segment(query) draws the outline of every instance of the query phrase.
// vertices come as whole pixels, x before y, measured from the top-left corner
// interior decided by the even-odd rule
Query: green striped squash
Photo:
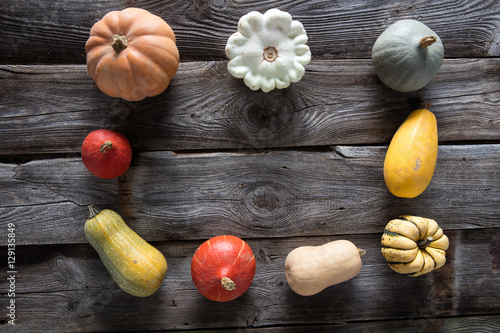
[[[167,261],[160,251],[148,243],[130,228],[126,224],[118,213],[108,209],[100,211],[94,206],[89,206],[90,215],[85,224],[84,229],[87,240],[97,252],[104,265],[114,280],[121,289],[130,294],[139,297],[149,296],[156,292],[164,280],[167,270]]]

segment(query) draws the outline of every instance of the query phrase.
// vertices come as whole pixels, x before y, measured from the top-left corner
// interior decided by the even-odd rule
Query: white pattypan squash
[[[307,44],[308,38],[305,30],[299,21],[293,20],[289,13],[276,9],[270,9],[264,14],[253,11],[241,17],[238,24],[238,31],[229,37],[225,50],[226,54],[229,59],[228,66],[228,72],[237,78],[243,78],[246,85],[253,90],[261,89],[266,93],[276,88],[280,89],[289,87],[291,82],[298,82],[303,76],[305,72],[304,66],[311,61],[311,53]]]

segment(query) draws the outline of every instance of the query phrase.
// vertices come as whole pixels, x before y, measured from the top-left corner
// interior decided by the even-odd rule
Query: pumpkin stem
[[[429,237],[423,240],[420,240],[418,243],[419,248],[424,248],[428,246],[433,240],[433,238],[434,237],[430,236]]]
[[[274,62],[278,57],[278,52],[276,48],[271,46],[269,46],[265,48],[263,52],[263,59],[269,62]]]
[[[117,34],[113,36],[113,41],[112,46],[114,50],[118,53],[127,48],[128,44],[128,42],[126,36],[121,36]]]
[[[100,152],[104,154],[108,151],[107,150],[112,148],[112,142],[108,140],[104,142],[100,148]]]
[[[433,105],[429,102],[426,102],[423,108],[424,109],[429,111],[431,106]]]
[[[89,215],[89,219],[92,219],[93,218],[100,213],[100,210],[94,205],[90,205],[88,206],[90,214]]]
[[[221,278],[221,282],[222,286],[225,290],[231,291],[235,289],[236,287],[235,283],[229,278],[225,276]]]
[[[358,250],[360,257],[362,257],[366,254],[366,250],[358,248]]]
[[[420,47],[425,48],[431,45],[437,41],[437,37],[429,35],[422,38],[419,43]]]

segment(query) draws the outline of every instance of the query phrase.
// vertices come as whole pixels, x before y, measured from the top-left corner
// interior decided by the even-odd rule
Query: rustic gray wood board
[[[380,321],[357,323],[351,323],[339,322],[328,325],[302,325],[292,326],[288,325],[271,327],[249,328],[238,328],[238,332],[251,333],[259,332],[268,333],[284,332],[295,333],[312,333],[325,332],[348,333],[371,332],[383,332],[414,333],[424,332],[469,333],[472,331],[478,333],[486,333],[495,332],[500,326],[500,316],[486,316],[455,317],[447,318],[426,318],[424,319],[410,318],[406,320],[391,320],[390,329],[386,321]],[[234,332],[234,329],[217,329],[217,333],[223,333]],[[196,330],[195,333],[210,333],[214,330]]]
[[[337,322],[329,325],[299,325],[293,326],[289,325],[270,327],[248,328],[238,328],[237,332],[252,333],[276,333],[280,332],[297,333],[315,333],[324,332],[347,333],[374,332],[388,332],[409,333],[432,332],[459,333],[469,333],[472,331],[476,333],[488,333],[495,332],[500,326],[500,316],[486,316],[455,317],[447,318],[427,318],[423,319],[411,318],[404,320],[391,320],[389,328],[387,321],[379,321],[356,323]],[[223,333],[234,332],[234,329],[217,329],[217,333]],[[214,330],[196,330],[195,333],[212,333]]]
[[[16,225],[17,232],[22,236],[17,240],[18,244],[57,244],[85,242],[82,227],[88,215],[87,205],[95,204],[101,208],[110,208],[119,212],[128,224],[147,240],[160,241],[179,239],[199,239],[220,234],[232,234],[242,237],[276,237],[380,233],[389,220],[403,214],[412,214],[436,219],[446,229],[496,228],[500,212],[500,183],[496,180],[500,172],[500,145],[444,145],[439,148],[438,161],[434,177],[426,191],[415,199],[396,198],[386,189],[383,177],[383,164],[386,148],[382,146],[334,147],[320,151],[310,150],[282,150],[176,154],[171,152],[143,152],[134,158],[132,167],[120,178],[109,180],[99,179],[88,172],[79,157],[37,160],[20,165],[2,164],[0,170],[0,185],[5,191],[0,207],[0,214]],[[0,245],[7,245],[7,229],[0,229]]]
[[[295,294],[287,285],[284,273],[284,262],[289,251],[301,245],[319,245],[342,237],[309,237],[265,239],[246,239],[257,259],[257,271],[251,287],[243,296],[232,302],[220,303],[209,301],[199,294],[190,279],[190,264],[192,256],[202,241],[152,243],[166,255],[169,266],[166,279],[157,293],[147,298],[137,298],[124,293],[115,285],[95,252],[89,245],[26,247],[19,248],[18,256],[23,260],[18,283],[19,292],[16,297],[19,308],[18,329],[26,330],[47,329],[58,331],[91,331],[150,330],[252,327],[349,322],[395,320],[407,320],[409,325],[425,325],[412,322],[420,318],[435,318],[466,315],[496,315],[497,296],[487,287],[500,283],[499,267],[495,264],[500,258],[498,252],[500,229],[446,231],[450,241],[450,248],[447,252],[447,264],[437,271],[417,278],[408,278],[390,270],[380,252],[380,234],[349,235],[348,239],[367,251],[360,274],[353,279],[329,288],[314,296],[305,297]],[[7,281],[1,280],[0,288],[5,289]]]
[[[8,325],[8,317],[0,313],[0,332],[44,332],[192,331],[201,332],[397,332],[496,333],[500,331],[500,118],[500,4],[499,0],[443,1],[285,0],[281,1],[173,0],[103,0],[91,2],[82,0],[5,0],[0,2],[0,223],[0,306],[8,304],[7,256],[8,222],[16,226],[16,326]],[[143,8],[164,18],[174,29],[181,57],[179,69],[167,90],[158,96],[131,103],[102,93],[87,73],[84,47],[92,25],[108,12],[133,6]],[[224,47],[242,15],[252,10],[263,12],[276,6],[304,23],[313,57],[302,80],[283,90],[256,93],[228,73]],[[160,291],[148,298],[137,298],[120,291],[83,235],[89,203],[121,213],[128,225],[165,254],[170,267]],[[400,19],[418,19],[437,32],[445,46],[445,58],[439,72],[423,90],[400,94],[387,88],[377,78],[370,59],[373,42],[388,25]],[[429,102],[438,122],[439,142],[438,162],[432,182],[424,193],[415,199],[396,198],[387,191],[383,177],[383,160],[392,135],[410,112]],[[210,237],[229,233],[246,239],[254,251],[258,269],[251,288],[241,297],[229,303],[214,303],[201,296],[190,279],[190,261],[197,247]],[[387,222],[403,213],[435,218],[451,240],[445,267],[418,278],[409,278],[391,271],[380,252],[380,238]],[[287,285],[284,273],[285,255],[300,245],[318,245],[337,239],[347,239],[367,250],[360,275],[311,297],[297,296]],[[86,134],[102,127],[125,133],[133,148],[132,166],[124,175],[112,180],[99,179],[86,170],[79,153]]]
[[[309,65],[303,80],[287,89],[267,93],[250,91],[242,82],[227,73],[226,62],[205,62],[183,63],[167,91],[159,96],[134,103],[108,97],[99,91],[83,66],[0,66],[0,79],[4,82],[3,101],[0,105],[0,155],[79,152],[84,138],[90,131],[101,128],[115,129],[126,135],[135,149],[144,150],[228,149],[239,148],[321,146],[344,144],[388,144],[393,134],[409,113],[429,102],[433,103],[432,110],[438,119],[439,141],[444,142],[474,140],[497,140],[500,132],[500,115],[498,111],[500,96],[500,58],[490,59],[461,59],[445,60],[441,71],[427,87],[415,93],[397,93],[382,85],[376,76],[369,60],[317,60]]]
[[[231,1],[214,0],[210,1],[126,1],[110,0],[89,3],[85,0],[71,1],[4,0],[0,5],[0,63],[22,64],[27,63],[85,63],[84,47],[91,27],[109,11],[134,6],[148,10],[161,17],[169,23],[176,34],[178,47],[183,61],[206,59],[217,60],[226,59],[224,48],[230,35],[236,31],[238,19],[251,10],[265,11],[274,7],[287,11],[296,19],[302,22],[308,34],[310,47],[314,57],[343,58],[370,58],[371,47],[380,33],[390,24],[399,19],[407,18],[420,20],[430,26],[443,40],[447,57],[494,57],[500,55],[500,7],[497,0],[480,0],[456,2],[451,0],[407,2],[399,1],[333,1],[319,0],[311,1],[289,0],[279,2]]]

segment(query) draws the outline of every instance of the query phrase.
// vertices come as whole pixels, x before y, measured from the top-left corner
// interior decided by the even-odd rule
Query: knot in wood
[[[292,210],[294,206],[289,204],[289,200],[288,198],[290,195],[286,189],[278,184],[271,184],[267,185],[258,185],[252,188],[252,185],[247,185],[245,193],[245,205],[249,212],[252,214],[250,218],[256,222],[260,220],[267,223],[270,220],[274,222],[282,220],[288,220],[293,213]]]
[[[272,188],[261,187],[256,189],[252,194],[250,199],[252,203],[257,209],[266,210],[270,212],[274,211],[279,205],[279,199],[275,192],[274,192]]]
[[[64,257],[57,257],[54,262],[54,267],[61,278],[64,280],[65,284],[74,288],[80,287],[86,282],[84,278],[85,274],[83,274],[79,266],[72,261],[68,260]]]
[[[296,112],[296,107],[290,96],[288,96],[289,92],[282,90],[276,89],[268,93],[258,91],[252,94],[241,96],[232,100],[234,102],[228,105],[231,113],[234,113],[234,119],[238,119],[235,135],[241,140],[242,133],[248,139],[248,143],[252,145],[259,146],[268,145],[271,140],[283,140],[283,132],[289,132],[296,124],[295,118]]]

